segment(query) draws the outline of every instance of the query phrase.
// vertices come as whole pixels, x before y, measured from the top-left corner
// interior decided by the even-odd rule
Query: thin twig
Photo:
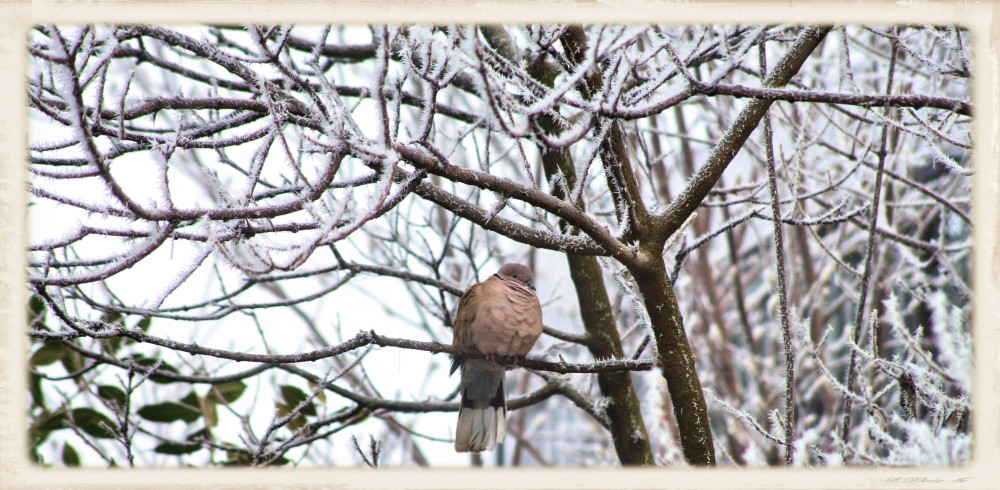
[[[775,258],[778,287],[779,314],[785,369],[785,383],[784,404],[785,416],[784,441],[786,466],[792,466],[794,459],[795,421],[795,355],[792,344],[789,319],[782,226],[780,202],[774,157],[772,128],[769,111],[765,111],[763,116],[764,130],[764,141],[767,160],[768,181],[771,197],[771,208],[773,219]],[[765,42],[760,42],[759,47],[759,63],[762,75],[766,73],[766,57]]]
[[[872,265],[875,252],[880,197],[883,174],[887,153],[888,135],[889,127],[886,123],[882,129],[878,154],[878,166],[873,193],[873,200],[868,224],[869,236],[866,244],[865,259],[860,286],[859,296],[854,323],[851,330],[849,341],[856,344],[860,335],[866,309],[866,302],[870,279],[872,275]],[[846,397],[844,404],[844,409],[840,437],[846,444],[849,440],[851,425],[852,398]],[[844,385],[849,391],[852,387],[855,375],[857,353],[852,350],[849,357],[848,367],[844,379]],[[885,90],[887,94],[891,93],[896,58],[898,47],[894,43],[889,61],[888,74]],[[883,108],[884,113],[888,118],[889,106]],[[875,331],[870,334],[875,336]]]

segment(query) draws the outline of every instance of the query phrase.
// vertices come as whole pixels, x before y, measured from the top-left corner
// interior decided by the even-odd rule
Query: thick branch
[[[664,228],[663,236],[669,237],[680,228],[690,214],[695,211],[721,176],[758,124],[772,101],[763,99],[753,99],[740,114],[733,125],[713,149],[708,160],[691,179],[686,187],[670,205],[661,218],[661,224]],[[830,27],[811,26],[804,29],[796,41],[764,82],[765,87],[779,87],[785,85],[798,71],[807,58],[824,38]]]
[[[599,420],[610,433],[618,457],[623,465],[654,465],[655,460],[640,408],[639,399],[630,375],[624,372],[607,372],[598,374],[597,378],[601,393],[611,401]],[[625,358],[624,351],[603,277],[603,272],[596,258],[567,253],[567,261],[580,309],[580,316],[590,342],[586,345],[595,358]],[[551,179],[560,174],[566,177],[569,188],[575,188],[578,184],[573,161],[568,150],[564,148],[550,148],[539,145],[542,164],[547,177]],[[547,85],[553,85],[556,72],[536,58],[528,68],[532,75]],[[555,136],[562,131],[550,115],[542,115],[537,120],[542,131]],[[561,188],[557,186],[553,189],[554,196],[566,199]],[[582,407],[578,398],[571,392],[566,396]],[[577,204],[580,209],[585,210],[582,198]],[[568,226],[565,222],[560,222],[560,227],[565,230]]]
[[[545,193],[539,190],[502,177],[453,165],[427,153],[409,146],[398,144],[392,148],[410,163],[419,168],[425,169],[431,173],[453,181],[493,191],[522,201],[545,210],[564,220],[572,226],[577,227],[600,245],[610,254],[616,257],[631,257],[636,252],[620,242],[605,228],[588,215],[568,202]]]
[[[455,214],[478,225],[484,229],[495,232],[524,244],[544,249],[574,253],[585,255],[608,255],[608,251],[588,237],[577,235],[558,235],[535,229],[492,214],[430,183],[422,182],[414,192],[419,196],[435,203]]]

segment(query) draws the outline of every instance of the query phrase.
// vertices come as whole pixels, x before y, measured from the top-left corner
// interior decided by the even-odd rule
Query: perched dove
[[[496,444],[505,441],[506,428],[505,367],[492,361],[495,356],[513,356],[516,361],[527,354],[542,332],[542,311],[533,287],[533,274],[528,267],[518,264],[506,264],[494,275],[482,282],[474,285],[461,297],[455,316],[453,346],[476,349],[487,355],[488,360],[455,358],[451,368],[452,374],[460,365],[462,369],[460,385],[461,401],[455,440],[455,449],[459,452],[478,452],[495,449]]]

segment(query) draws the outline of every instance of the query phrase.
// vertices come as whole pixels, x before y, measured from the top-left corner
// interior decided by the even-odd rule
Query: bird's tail
[[[505,439],[507,426],[506,421],[505,377],[504,372],[490,369],[478,369],[472,365],[465,365],[463,369],[462,378],[461,401],[455,440],[455,449],[459,452],[479,452],[494,449],[497,443],[502,443]]]

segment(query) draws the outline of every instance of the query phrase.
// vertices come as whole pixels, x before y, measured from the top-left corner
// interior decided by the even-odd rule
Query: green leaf
[[[62,359],[67,354],[67,350],[63,345],[54,343],[46,343],[31,355],[29,362],[31,366],[43,366],[52,364]]]
[[[202,446],[195,444],[179,444],[167,442],[158,445],[154,448],[154,452],[162,454],[175,455],[189,454],[202,449]]]
[[[98,396],[108,402],[112,402],[119,408],[124,409],[126,402],[126,395],[124,391],[118,387],[111,385],[100,385],[97,389]]]
[[[223,465],[228,466],[248,466],[252,464],[252,456],[248,454],[243,452],[233,451],[227,451],[227,462],[223,463]]]
[[[59,410],[59,411],[52,413],[37,420],[34,426],[34,430],[38,432],[40,436],[47,436],[48,433],[53,431],[67,428],[67,415],[65,410]]]
[[[67,350],[63,356],[59,360],[63,366],[67,373],[74,373],[80,370],[83,366],[83,360],[80,354],[71,350]]]
[[[107,344],[107,350],[112,353],[116,353],[119,351],[124,339],[128,337],[118,336],[116,337],[112,337],[104,340]]]
[[[104,313],[101,318],[101,321],[108,324],[123,323],[123,316],[120,312],[110,311]]]
[[[307,421],[300,410],[299,414],[288,421],[287,427],[295,433],[307,424]],[[281,418],[288,416],[291,412],[292,408],[285,404],[279,402],[275,404],[278,417]]]
[[[282,398],[289,409],[293,409],[307,399],[309,397],[300,389],[292,385],[281,385],[280,388]],[[317,415],[317,411],[315,406],[311,401],[299,412],[305,415],[312,416]]]
[[[207,425],[212,426],[217,425],[217,414],[214,402],[211,402],[204,398],[199,397],[193,389],[190,393],[181,400],[181,404],[192,410],[197,410],[200,416],[204,416],[206,419]]]
[[[277,459],[270,463],[270,466],[282,466],[287,464],[290,463],[290,460],[284,457],[281,457]]]
[[[73,422],[84,432],[92,437],[109,439],[114,437],[114,431],[116,426],[108,417],[93,409],[89,408],[78,408],[71,412]]]
[[[180,404],[171,402],[142,406],[137,412],[140,417],[150,421],[167,423],[182,420],[188,423],[194,422],[202,415],[197,411]]]
[[[213,436],[211,431],[209,427],[206,426],[201,429],[188,435],[185,439],[190,442],[195,442],[198,438],[203,438],[207,440],[213,440]]]
[[[46,410],[45,400],[41,386],[42,377],[34,372],[29,373],[29,392],[31,396],[33,406],[36,406]]]
[[[317,400],[321,403],[325,403],[326,401],[325,389],[323,390],[319,390],[315,398]],[[315,392],[319,385],[309,380],[308,384],[311,390]]]
[[[206,424],[210,427],[214,427],[218,425],[217,403],[212,399],[206,397],[199,400],[202,413],[206,420]]]
[[[151,317],[144,317],[138,321],[135,325],[135,327],[143,332],[148,332],[150,328],[151,324]],[[133,344],[137,342],[130,338],[125,338],[125,344]]]
[[[199,408],[199,398],[195,391],[191,390],[185,397],[180,400],[180,403],[186,406],[191,409]]]
[[[132,357],[133,362],[146,368],[151,368],[157,365],[158,359],[148,358],[140,354],[137,354]],[[153,375],[148,379],[155,383],[160,384],[170,384],[178,381],[171,379],[158,375]],[[162,362],[157,369],[161,372],[167,372],[175,374],[179,374],[178,370],[166,362]]]
[[[241,381],[236,381],[234,382],[226,383],[212,386],[207,397],[219,403],[234,403],[243,393],[248,385]]]
[[[67,353],[67,348],[61,344],[55,343],[45,343],[42,347],[34,352],[31,356],[29,362],[31,366],[42,366],[52,364],[62,359]]]
[[[29,451],[29,459],[36,464],[42,465],[45,464],[37,450],[37,446],[32,446]]]
[[[29,312],[30,310],[29,322],[36,319],[41,320],[43,319],[47,309],[45,302],[39,295],[32,295],[29,300]]]
[[[62,452],[62,462],[68,467],[80,467],[80,462],[79,457],[76,451],[69,443],[65,443]]]

